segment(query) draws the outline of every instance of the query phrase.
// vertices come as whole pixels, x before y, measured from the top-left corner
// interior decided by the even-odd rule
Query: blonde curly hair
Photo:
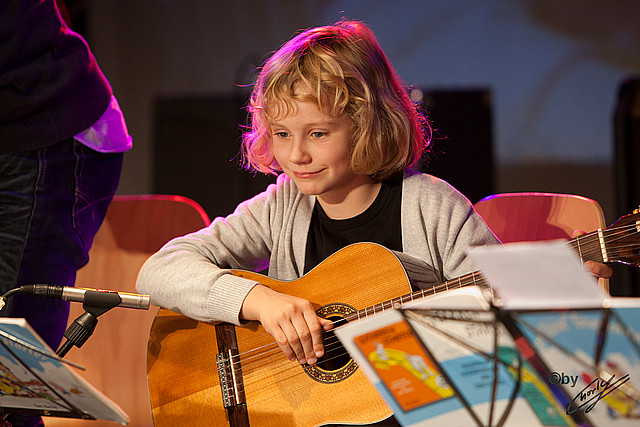
[[[344,20],[332,25],[305,30],[286,43],[268,59],[260,71],[247,107],[251,117],[251,126],[242,136],[242,153],[245,166],[259,172],[276,174],[281,170],[275,159],[271,149],[270,123],[295,113],[293,100],[314,102],[322,110],[333,116],[347,113],[354,125],[350,154],[351,168],[354,172],[380,181],[405,168],[414,166],[429,147],[431,136],[431,129],[426,118],[408,96],[407,89],[391,65],[371,30],[361,22]],[[300,86],[309,89],[301,91]]]

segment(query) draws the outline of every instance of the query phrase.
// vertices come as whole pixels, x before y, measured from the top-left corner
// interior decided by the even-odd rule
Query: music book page
[[[529,242],[473,247],[468,252],[470,257],[497,293],[497,305],[507,309],[548,309],[593,308],[601,307],[606,295],[598,286],[596,278],[585,270],[579,258],[568,245],[559,241],[548,241],[544,242]]]
[[[39,411],[38,414],[62,417],[79,417],[76,412],[79,411],[94,418],[114,421],[126,425],[129,421],[128,415],[115,403],[109,399],[73,371],[70,366],[56,358],[53,351],[48,346],[23,318],[0,318],[0,404],[1,412],[11,413],[16,410]]]

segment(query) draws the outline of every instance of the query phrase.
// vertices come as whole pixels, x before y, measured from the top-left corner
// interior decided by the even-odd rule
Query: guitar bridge
[[[216,354],[216,363],[222,395],[223,404],[225,408],[233,407],[245,403],[246,401],[242,379],[242,373],[237,350],[228,350],[223,353]]]

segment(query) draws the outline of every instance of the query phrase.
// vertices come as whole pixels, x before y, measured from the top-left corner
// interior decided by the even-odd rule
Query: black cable
[[[65,341],[55,354],[62,358],[74,346],[80,348],[87,341],[94,331],[98,321],[98,317],[113,308],[119,305],[121,299],[117,293],[105,293],[97,292],[88,292],[84,300],[83,305],[85,312],[70,324],[64,334]],[[62,299],[64,287],[44,285],[24,285],[7,291],[0,299],[0,310],[4,307],[6,299],[20,292],[25,292],[36,296],[50,298]]]
[[[2,300],[3,304],[5,300],[15,294],[20,292],[20,287],[16,287],[8,291],[3,295],[0,298]],[[4,304],[3,305],[4,307]]]

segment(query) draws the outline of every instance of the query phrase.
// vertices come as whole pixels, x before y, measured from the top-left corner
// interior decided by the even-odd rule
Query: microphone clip
[[[70,349],[74,346],[81,348],[84,344],[92,335],[98,322],[98,317],[113,308],[119,305],[121,300],[117,293],[107,293],[96,292],[86,294],[83,304],[84,313],[75,319],[69,326],[63,335],[66,340],[56,353],[61,358],[65,356]]]

